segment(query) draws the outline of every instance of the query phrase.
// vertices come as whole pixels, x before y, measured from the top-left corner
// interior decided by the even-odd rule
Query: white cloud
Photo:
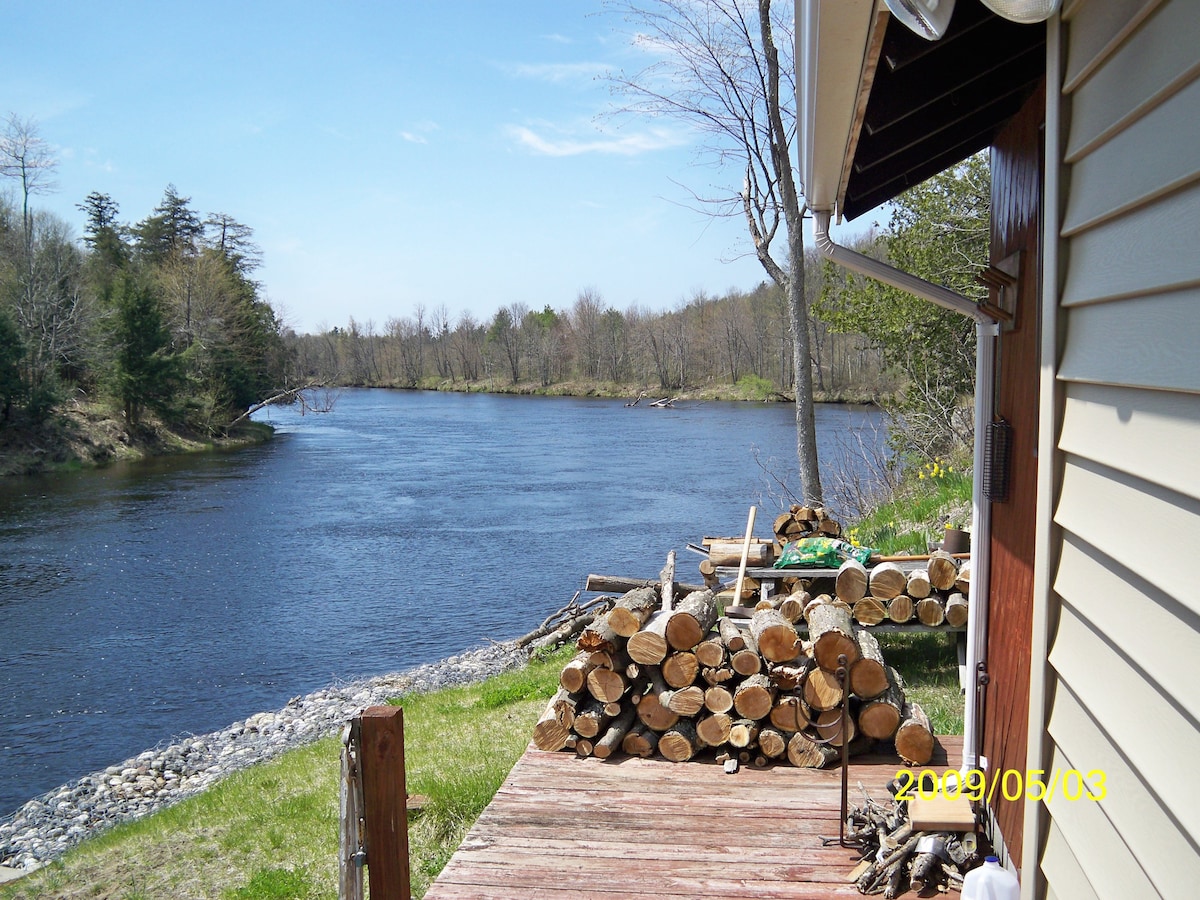
[[[401,131],[400,136],[407,142],[419,144],[427,144],[428,140],[424,136],[415,134],[408,131]]]
[[[596,154],[632,156],[685,145],[689,142],[684,133],[662,128],[619,137],[600,134],[591,138],[580,138],[570,134],[552,137],[544,136],[527,126],[508,126],[508,131],[518,144],[540,155],[560,157]]]
[[[576,63],[519,63],[508,66],[507,70],[517,77],[539,80],[554,83],[560,83],[594,79],[606,73],[610,68],[604,64],[596,62],[578,62]]]

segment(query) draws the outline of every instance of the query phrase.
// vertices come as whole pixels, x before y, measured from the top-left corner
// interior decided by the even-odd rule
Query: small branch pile
[[[851,809],[847,821],[847,836],[858,843],[863,850],[863,861],[855,871],[855,882],[860,892],[869,895],[883,894],[884,898],[895,898],[909,888],[918,893],[930,888],[945,890],[949,887],[961,888],[964,874],[977,859],[976,835],[972,832],[936,832],[914,831],[905,802],[876,803],[864,791],[865,805]],[[893,781],[892,788],[897,790],[899,783]]]
[[[545,751],[567,750],[604,759],[619,750],[645,758],[656,754],[680,763],[707,749],[759,765],[786,758],[796,766],[823,767],[837,761],[843,740],[848,739],[850,753],[867,749],[876,740],[895,740],[898,753],[909,765],[923,765],[932,758],[935,742],[928,719],[918,705],[906,702],[901,676],[884,662],[877,640],[867,632],[854,630],[848,605],[825,594],[813,600],[803,592],[789,596],[789,610],[802,610],[808,620],[810,641],[801,641],[791,620],[772,605],[756,610],[745,629],[729,618],[719,616],[713,590],[695,590],[665,610],[659,587],[645,586],[629,591],[580,633],[575,657],[561,670],[560,687],[534,729],[534,745]]]

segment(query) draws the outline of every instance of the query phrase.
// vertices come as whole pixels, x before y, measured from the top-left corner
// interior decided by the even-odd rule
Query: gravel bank
[[[155,747],[123,762],[72,781],[33,799],[0,822],[0,867],[26,872],[38,869],[90,835],[119,822],[136,819],[199,792],[227,774],[340,730],[344,724],[364,708],[400,695],[471,683],[523,664],[529,657],[514,641],[487,646],[401,672],[330,687],[292,700],[279,711],[259,713],[213,733],[183,738],[167,746]]]

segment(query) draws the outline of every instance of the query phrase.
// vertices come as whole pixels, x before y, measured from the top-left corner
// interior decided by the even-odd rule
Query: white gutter
[[[829,211],[814,211],[814,242],[820,253],[838,265],[865,275],[974,319],[976,323],[976,366],[975,385],[972,520],[972,569],[971,612],[967,634],[967,685],[964,716],[963,771],[983,767],[977,757],[978,736],[976,732],[976,689],[979,662],[986,662],[987,631],[990,585],[990,514],[983,497],[984,451],[987,427],[994,413],[995,352],[999,326],[978,304],[955,292],[835,243],[829,235],[831,216]]]

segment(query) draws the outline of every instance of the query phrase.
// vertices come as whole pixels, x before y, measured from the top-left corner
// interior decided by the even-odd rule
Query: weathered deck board
[[[624,757],[603,761],[540,751],[530,746],[425,896],[431,900],[553,900],[663,898],[723,898],[727,900],[810,900],[861,896],[846,877],[857,861],[854,850],[822,845],[821,837],[837,837],[840,802],[840,772],[799,769],[783,764],[764,769],[744,767],[731,776],[712,761],[682,763]],[[886,785],[902,765],[892,753],[853,759],[850,772],[850,803],[861,799],[860,784],[875,798],[886,799]],[[961,737],[943,738],[931,767],[940,771],[961,761]]]

